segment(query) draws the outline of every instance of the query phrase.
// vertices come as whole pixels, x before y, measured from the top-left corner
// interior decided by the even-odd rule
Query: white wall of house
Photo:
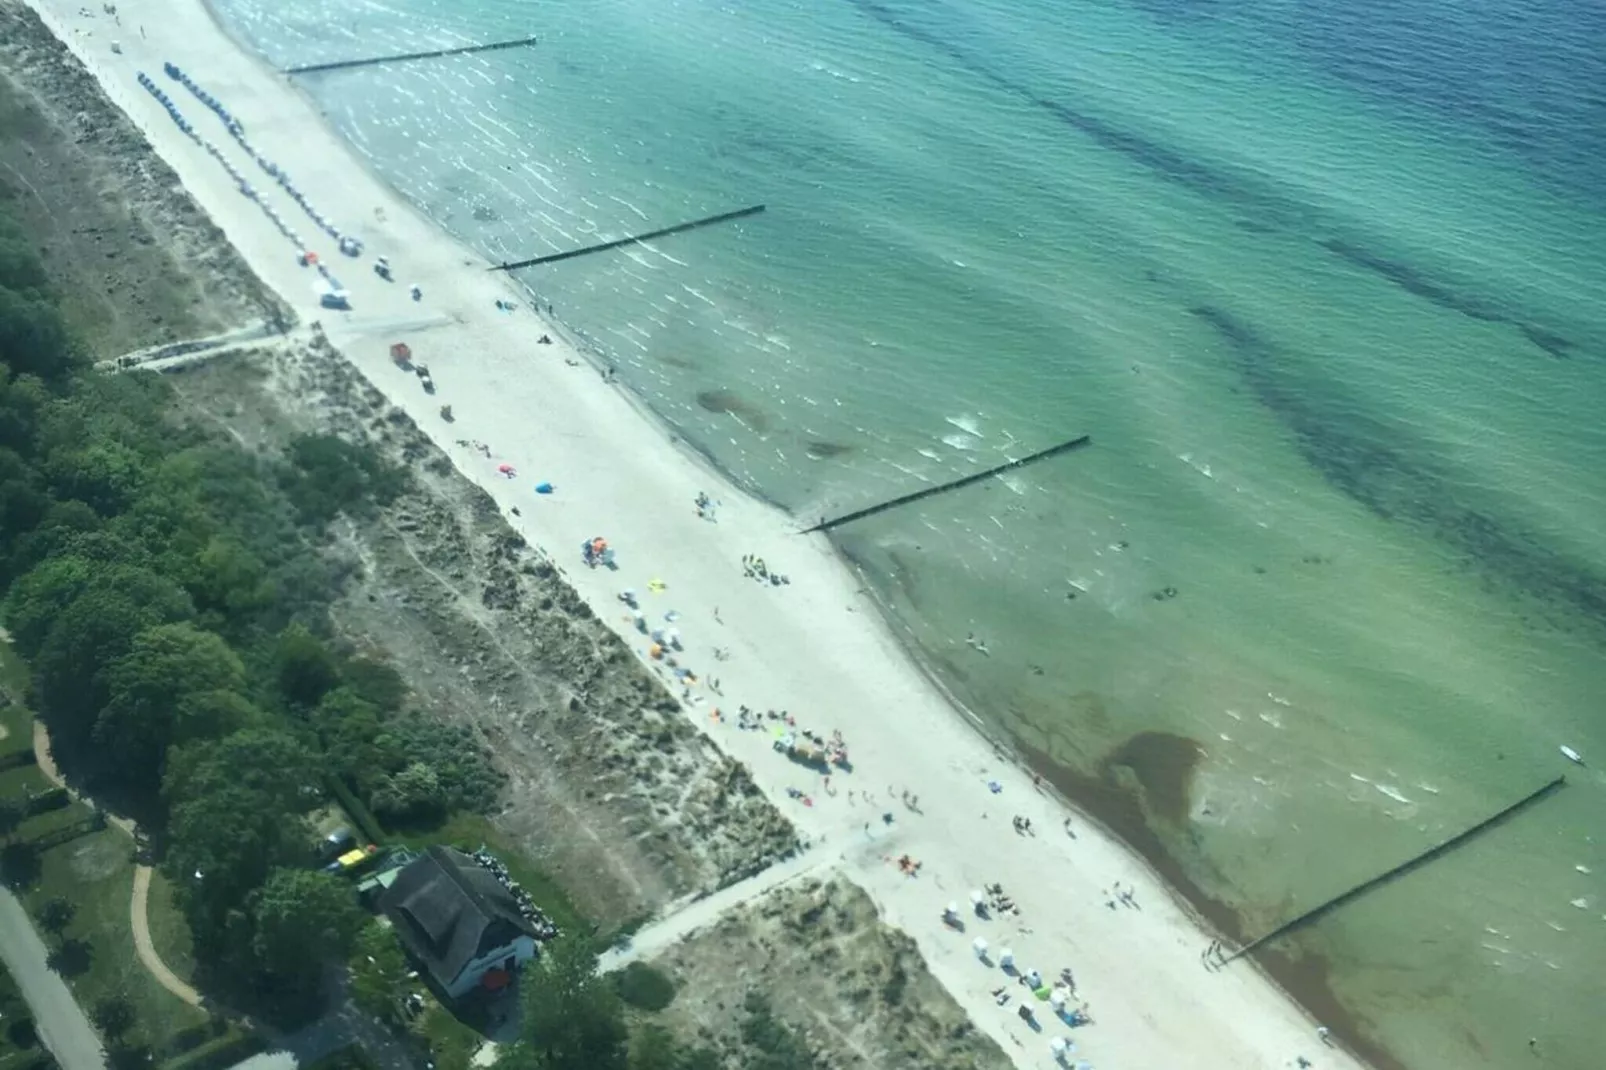
[[[515,966],[534,957],[536,946],[532,937],[521,935],[514,942],[469,963],[448,988],[448,994],[454,998],[458,998],[466,994],[479,984],[482,977],[491,968],[499,966],[510,956],[515,958]]]

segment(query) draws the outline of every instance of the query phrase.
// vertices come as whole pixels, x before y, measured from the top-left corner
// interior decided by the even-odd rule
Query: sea
[[[1276,946],[1278,977],[1378,1065],[1419,1068],[1600,1067],[1606,1032],[1606,326],[1606,8],[1586,0],[572,0],[212,0],[227,29],[276,67],[535,35],[531,47],[299,77],[344,138],[428,216],[494,261],[522,260],[761,203],[764,215],[518,272],[536,302],[737,483],[811,522],[992,467],[1085,434],[1088,446],[838,528],[836,542],[866,577],[911,650],[963,704],[1125,835],[1234,936],[1252,937],[1442,841],[1565,774],[1567,785],[1461,846],[1335,910]]]

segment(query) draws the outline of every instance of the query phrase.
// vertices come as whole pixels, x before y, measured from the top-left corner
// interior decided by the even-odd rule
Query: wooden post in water
[[[1091,436],[1084,435],[1019,459],[933,487],[927,488],[828,520],[823,520],[800,533],[807,534],[829,530],[856,520],[981,481],[1004,472],[1019,468],[1090,444]]]
[[[1565,776],[1558,777],[1468,829],[1425,850],[1404,862],[1327,900],[1246,944],[1220,960],[1219,965],[1223,966],[1251,954],[1262,946],[1312,922],[1371,891],[1445,855],[1560,789],[1566,782]]]
[[[766,210],[766,205],[760,204],[712,216],[606,242],[515,262],[504,262],[489,269],[493,271],[509,271],[563,260],[617,248],[762,213]]]
[[[537,37],[530,37],[411,53],[317,63],[285,68],[283,74],[305,74],[460,55],[528,46],[537,44]]]

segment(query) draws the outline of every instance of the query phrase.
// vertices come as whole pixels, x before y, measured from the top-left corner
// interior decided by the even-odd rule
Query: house
[[[494,872],[472,857],[450,847],[434,846],[404,867],[379,899],[380,910],[388,917],[407,951],[426,971],[437,989],[451,998],[459,998],[479,986],[502,987],[519,964],[535,956],[537,928],[523,916],[514,894]]]

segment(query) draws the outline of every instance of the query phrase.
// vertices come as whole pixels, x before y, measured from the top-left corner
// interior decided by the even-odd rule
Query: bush
[[[372,801],[375,811],[391,810],[403,817],[408,807],[395,805],[408,799],[419,801],[432,794],[431,803],[446,810],[485,813],[494,807],[505,779],[491,764],[488,756],[466,727],[427,720],[415,715],[396,718],[386,722],[379,742],[383,750],[399,752],[407,764],[396,773],[403,775],[411,766],[423,765],[432,773],[433,787],[424,782],[430,779],[417,772],[401,784],[393,784],[384,803],[379,796],[386,785],[377,786]],[[418,807],[415,817],[427,811],[427,807]]]
[[[637,961],[629,964],[614,977],[616,990],[621,1000],[631,1006],[644,1011],[655,1012],[663,1010],[673,1002],[676,994],[676,987],[672,979],[664,972],[648,964]]]
[[[320,526],[329,522],[342,513],[361,514],[370,511],[375,504],[385,504],[394,499],[405,487],[405,472],[385,462],[375,450],[355,445],[333,435],[301,435],[291,442],[288,451],[288,464],[281,474],[281,486],[305,523]]]
[[[165,1063],[161,1070],[222,1070],[262,1052],[267,1046],[263,1039],[255,1033],[245,1031],[231,1024],[224,1033]]]

